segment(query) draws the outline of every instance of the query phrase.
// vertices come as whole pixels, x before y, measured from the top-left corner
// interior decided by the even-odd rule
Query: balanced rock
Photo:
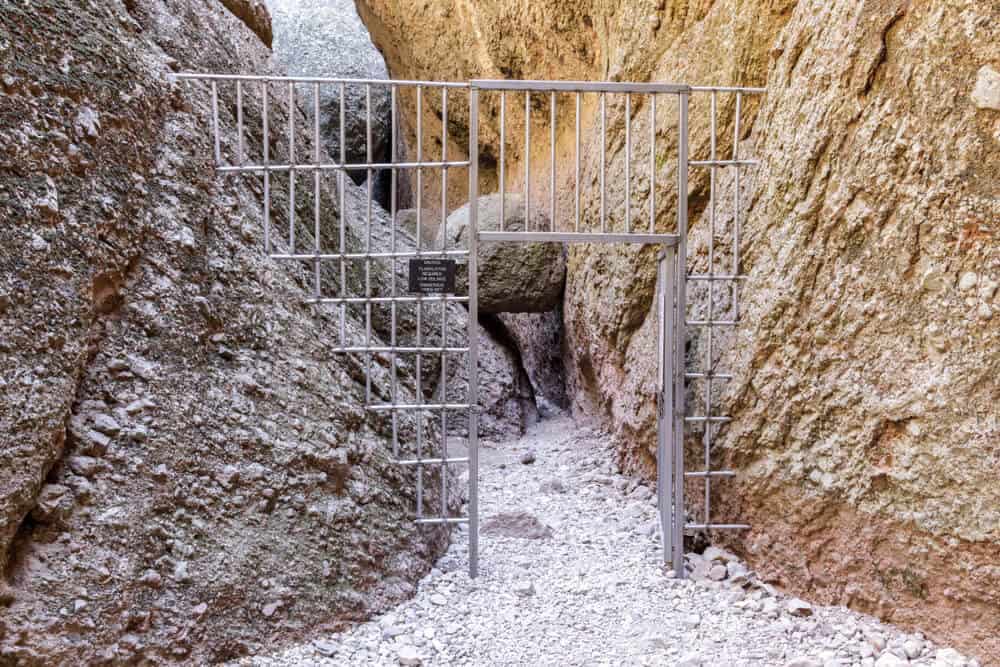
[[[566,264],[562,246],[554,243],[510,243],[482,242],[478,250],[478,302],[480,311],[490,313],[513,312],[544,312],[553,310],[561,302],[566,272]],[[447,248],[467,247],[470,208],[467,204],[449,215],[444,233],[447,234]],[[477,227],[481,231],[500,231],[500,194],[479,197]],[[525,212],[522,196],[508,193],[504,198],[503,231],[525,231]],[[536,210],[532,214],[527,227],[527,231],[549,231],[548,219]]]

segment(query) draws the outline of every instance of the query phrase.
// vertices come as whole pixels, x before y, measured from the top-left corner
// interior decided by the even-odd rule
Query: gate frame
[[[273,260],[314,261],[318,277],[320,260],[341,260],[341,286],[345,260],[376,257],[368,251],[353,256],[344,249],[345,211],[340,210],[341,252],[321,252],[319,245],[319,202],[316,206],[316,250],[308,253],[294,252],[294,214],[290,254],[271,251],[269,174],[276,172],[312,172],[317,191],[321,171],[338,172],[341,206],[344,201],[344,178],[351,169],[368,171],[368,221],[371,225],[371,174],[376,168],[396,170],[434,168],[469,167],[470,238],[465,252],[441,250],[440,256],[467,254],[469,274],[468,317],[468,405],[448,405],[425,405],[419,395],[415,405],[395,403],[395,384],[392,404],[370,404],[370,375],[366,365],[366,409],[393,411],[394,456],[398,456],[396,436],[396,411],[468,408],[469,517],[421,518],[419,473],[424,465],[456,463],[462,459],[420,458],[420,425],[417,429],[417,460],[396,462],[418,465],[416,524],[444,524],[469,523],[469,576],[478,575],[478,243],[485,242],[638,243],[661,245],[657,260],[658,367],[657,408],[657,496],[664,562],[680,578],[684,577],[683,530],[749,529],[747,524],[711,523],[710,497],[711,479],[733,477],[735,471],[711,469],[712,423],[727,423],[731,417],[712,414],[712,381],[733,380],[733,374],[714,371],[712,332],[716,326],[735,326],[739,323],[738,282],[746,278],[740,272],[740,168],[759,165],[758,160],[739,158],[741,96],[767,93],[764,88],[609,82],[479,80],[457,82],[195,73],[176,73],[171,79],[206,82],[211,90],[212,135],[216,172],[222,175],[263,174],[265,253]],[[577,223],[575,232],[554,232],[538,232],[509,232],[502,229],[503,201],[501,197],[501,231],[478,230],[479,94],[481,90],[526,92],[525,143],[530,146],[530,92],[549,92],[552,106],[552,211],[555,207],[555,95],[560,92],[576,93]],[[607,93],[625,94],[626,192],[630,193],[630,105],[632,93],[651,93],[650,234],[631,233],[630,196],[625,197],[626,233],[605,230],[605,181],[606,123],[605,97]],[[441,162],[420,159],[420,90],[425,87],[469,89],[469,160],[448,161],[443,150]],[[268,84],[287,83],[289,104],[294,100],[294,83],[310,83],[314,90],[314,162],[296,161],[290,153],[289,164],[273,164],[268,157]],[[396,92],[399,86],[416,86],[418,153],[416,162],[396,162],[395,149],[391,163],[375,164],[371,156],[371,86],[388,86],[392,90],[392,136],[397,135]],[[655,152],[657,92],[678,95],[678,141],[676,234],[655,234]],[[601,232],[579,232],[580,94],[601,94]],[[420,348],[406,349],[395,345],[395,324],[390,346],[373,347],[370,340],[372,296],[321,298],[317,279],[317,295],[306,303],[340,303],[342,348],[330,351],[366,354],[370,366],[372,353],[386,352],[393,355],[393,369],[397,353],[416,351],[419,369]],[[709,272],[699,275],[687,273],[688,177],[690,167],[710,168]],[[735,166],[732,271],[716,274],[714,261],[716,169]],[[362,163],[348,163],[344,151],[344,91],[347,84],[364,86],[368,96],[368,159]],[[340,160],[333,163],[321,163],[319,144],[319,87],[327,84],[340,85]],[[242,84],[261,83],[263,134],[262,163],[245,164]],[[711,152],[708,160],[690,160],[688,118],[691,93],[711,94]],[[236,83],[237,164],[228,164],[222,159],[218,91],[219,82]],[[716,154],[717,94],[735,94],[735,115],[732,159],[720,159]],[[348,303],[366,303],[368,333],[364,347],[344,347],[344,306]],[[707,326],[707,359],[704,371],[687,372],[685,349],[687,326]],[[704,471],[684,471],[684,429],[687,422],[703,423]],[[705,517],[703,523],[685,523],[684,479],[703,478],[705,485]],[[686,318],[688,279],[709,281],[708,318],[693,321]],[[714,282],[733,281],[733,317],[728,321],[713,318]],[[706,380],[705,415],[685,415],[686,379]],[[504,194],[504,108],[501,102],[500,192]],[[525,221],[529,220],[530,150],[525,153]],[[392,297],[374,299],[379,302],[424,302],[423,297],[396,297],[394,288]],[[416,253],[382,253],[382,257],[398,258],[421,255],[419,237]],[[295,211],[294,178],[290,178],[290,211]],[[295,125],[290,117],[288,127],[290,146],[294,146]],[[396,225],[394,185],[392,225]]]

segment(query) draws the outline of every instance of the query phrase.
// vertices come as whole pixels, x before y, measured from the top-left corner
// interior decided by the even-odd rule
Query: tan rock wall
[[[1000,660],[1000,486],[995,482],[1000,453],[1000,300],[1000,119],[989,73],[1000,69],[1000,5],[973,1],[642,2],[514,2],[359,0],[359,8],[395,77],[667,80],[768,86],[767,97],[744,106],[740,141],[763,165],[742,183],[743,270],[751,276],[741,295],[742,328],[722,341],[722,363],[738,373],[721,398],[734,421],[719,434],[714,461],[740,469],[739,481],[719,484],[713,496],[716,519],[748,519],[754,529],[733,539],[759,569],[783,585],[826,601],[847,603],[965,647],[989,662]],[[652,474],[654,347],[649,311],[655,281],[650,250],[571,250],[565,306],[570,396],[578,413],[598,414],[615,427],[625,463],[644,474]],[[657,225],[669,230],[673,219],[674,110],[662,104],[658,118]],[[691,178],[691,269],[705,270],[707,172]],[[585,107],[584,215],[592,221],[596,206],[593,102]],[[621,183],[623,123],[620,101],[609,105],[608,181]],[[707,155],[707,98],[697,95],[692,102],[692,155]],[[548,202],[548,142],[531,153],[533,199]],[[488,103],[481,119],[486,171],[497,154],[497,123]],[[721,152],[732,150],[733,99],[719,97]],[[522,143],[511,141],[509,189],[521,188]],[[562,110],[556,165],[565,163],[573,128]],[[633,210],[648,205],[648,184],[638,179],[631,194]],[[646,136],[648,109],[634,104],[634,136]],[[557,207],[566,213],[570,175],[559,173]],[[524,119],[516,108],[508,115],[508,136],[521,137]],[[732,224],[731,204],[723,203],[716,213],[721,230]],[[533,133],[544,131],[547,105],[532,113]],[[721,171],[718,188],[732,202],[732,174]],[[609,208],[621,211],[624,191],[611,188]],[[495,190],[496,174],[487,175],[481,188]],[[704,342],[694,337],[689,353],[703,352]]]

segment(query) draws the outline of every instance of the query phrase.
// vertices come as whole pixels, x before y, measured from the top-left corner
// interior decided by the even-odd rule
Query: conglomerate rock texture
[[[288,638],[366,617],[408,594],[447,542],[443,530],[413,525],[415,473],[390,461],[393,424],[386,414],[366,411],[365,357],[332,353],[342,329],[355,344],[367,335],[363,309],[307,305],[303,297],[339,293],[337,268],[275,261],[265,256],[262,177],[215,175],[209,85],[172,79],[178,71],[276,73],[259,38],[215,0],[39,0],[3,3],[0,19],[0,420],[0,665],[207,663],[230,658]],[[494,388],[487,414],[507,415],[522,405],[518,372],[507,352],[479,329]],[[287,252],[289,176],[271,175],[271,247]],[[259,86],[244,88],[244,156],[260,161],[263,136]],[[334,175],[319,183],[321,247],[335,247],[340,221]],[[314,182],[300,174],[295,225],[298,251],[313,247]],[[236,162],[235,91],[232,83],[218,85],[222,159]],[[367,195],[349,181],[345,184],[348,252],[361,252]],[[271,87],[271,157],[287,159],[288,108],[277,85]],[[374,401],[388,401],[389,360],[377,355],[369,365]],[[398,360],[399,400],[415,401],[413,359]],[[293,111],[297,155],[314,154],[305,114]],[[425,472],[425,513],[441,511],[440,479]],[[388,216],[375,205],[373,248],[385,248]],[[389,313],[381,309],[372,315],[372,343],[386,339]],[[385,291],[393,274],[382,265],[372,266],[372,289]],[[363,293],[363,268],[356,262],[346,271],[351,293]],[[413,442],[417,425],[403,414],[396,425],[404,446]],[[449,312],[449,333],[465,331],[465,310],[457,306]],[[430,360],[421,401],[438,391]],[[415,332],[413,312],[401,312],[401,336]],[[436,423],[423,424],[425,443],[442,436]],[[461,484],[455,483],[446,510],[459,510]],[[423,320],[425,335],[443,328],[433,313]]]
[[[705,84],[767,86],[766,96],[743,98],[739,152],[762,159],[741,181],[742,270],[750,276],[740,291],[740,329],[715,341],[717,369],[732,368],[737,377],[719,392],[720,412],[734,417],[717,435],[712,460],[741,474],[713,486],[713,519],[748,521],[754,528],[730,539],[771,580],[825,602],[844,603],[961,646],[989,662],[1000,661],[1000,415],[1000,300],[1000,93],[1000,4],[978,0],[879,1],[593,0],[574,3],[509,0],[359,0],[359,9],[394,77],[461,80],[472,78],[658,80]],[[577,414],[599,415],[615,428],[624,462],[647,475],[653,473],[655,334],[652,300],[656,282],[652,249],[571,248],[564,307],[568,393]],[[657,115],[656,225],[662,231],[672,229],[675,211],[676,105],[664,96]],[[612,221],[621,226],[624,200],[624,102],[611,95],[608,105],[608,204]],[[558,226],[572,225],[573,111],[568,99],[560,102],[556,159]],[[708,169],[693,169],[687,195],[692,213],[689,271],[707,271]],[[583,216],[592,225],[598,211],[596,99],[584,101]],[[540,95],[532,113],[532,191],[539,205],[549,200],[548,107]],[[734,179],[731,168],[717,171],[717,273],[731,270],[731,247],[723,240],[733,228]],[[495,191],[499,133],[496,95],[482,95],[482,192]],[[523,186],[523,100],[507,106],[507,188]],[[694,94],[691,101],[691,154],[696,159],[709,156],[709,95]],[[734,97],[718,95],[719,154],[733,153]],[[632,105],[632,137],[648,137],[648,104],[636,95]],[[649,178],[633,168],[632,211],[648,209]],[[695,334],[688,343],[692,371],[704,353],[705,341]],[[715,313],[736,313],[731,298],[718,289]],[[691,456],[698,454],[699,433],[691,433]],[[640,161],[649,144],[635,144]]]

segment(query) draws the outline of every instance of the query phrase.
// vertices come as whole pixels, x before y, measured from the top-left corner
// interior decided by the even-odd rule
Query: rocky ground
[[[519,442],[483,449],[481,472],[481,577],[470,581],[466,571],[466,531],[455,532],[451,547],[419,585],[417,596],[387,613],[341,634],[326,635],[271,655],[246,658],[234,664],[242,666],[318,665],[576,665],[777,665],[787,667],[934,665],[942,667],[979,665],[978,661],[842,607],[816,606],[786,595],[762,581],[734,556],[714,547],[688,557],[689,579],[677,580],[661,566],[653,490],[619,474],[608,461],[613,459],[607,435],[588,429],[576,429],[567,417],[556,417],[539,422]]]

